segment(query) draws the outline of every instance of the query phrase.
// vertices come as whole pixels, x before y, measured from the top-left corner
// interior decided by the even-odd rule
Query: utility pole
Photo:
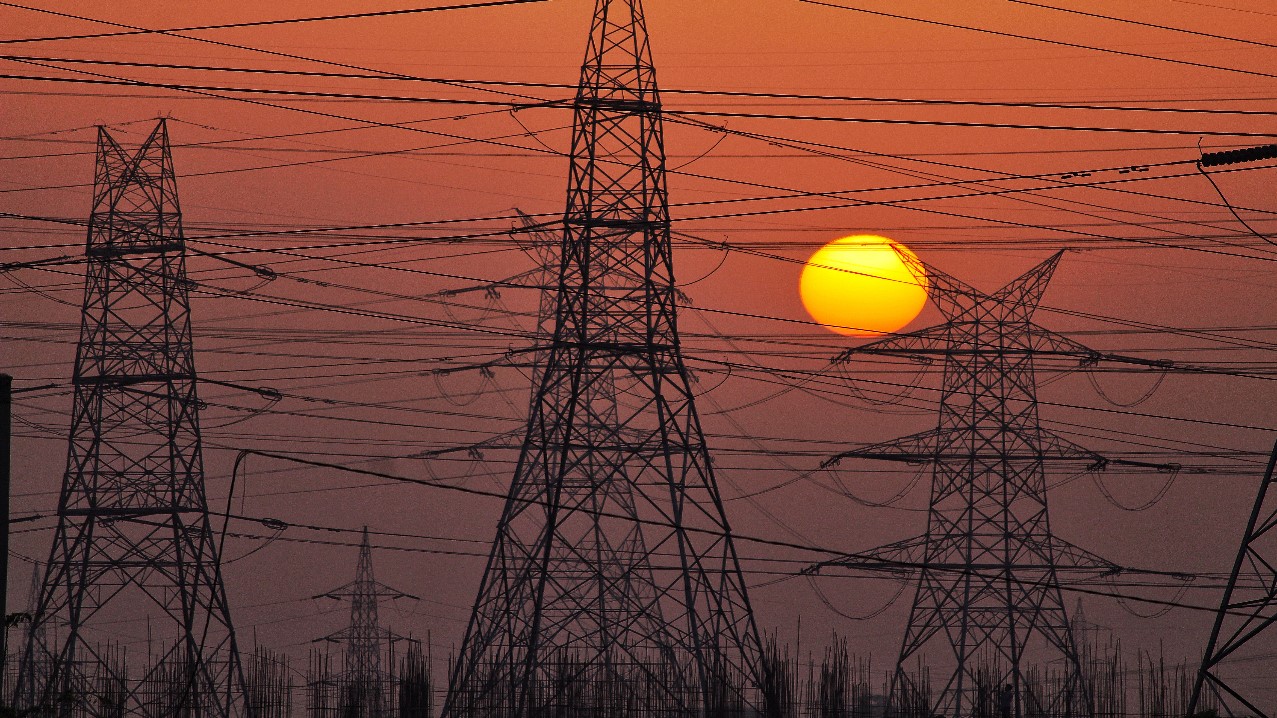
[[[0,515],[3,521],[2,539],[0,537],[0,621],[4,622],[0,629],[0,676],[4,675],[4,671],[7,667],[8,647],[7,635],[8,631],[8,595],[10,524],[11,468],[12,427],[11,423],[12,405],[12,376],[0,372]]]
[[[450,683],[444,718],[527,718],[559,711],[662,710],[681,717],[757,709],[761,648],[745,585],[704,438],[678,336],[660,99],[640,0],[597,0],[575,103],[567,199],[556,267],[553,329],[533,391],[530,416],[511,487]]]
[[[161,119],[137,152],[129,154],[101,126],[98,133],[93,204],[87,233],[84,304],[73,379],[73,403],[66,469],[57,511],[58,521],[31,629],[32,637],[56,620],[62,627],[47,646],[30,639],[24,649],[17,694],[31,704],[19,708],[88,716],[159,713],[197,718],[227,718],[244,714],[243,676],[205,492],[199,414],[184,241],[176,181],[165,122]],[[95,627],[112,622],[120,610],[159,618],[157,625],[167,643],[138,679],[126,675]],[[154,706],[137,689],[161,681],[166,705]],[[112,700],[94,698],[105,684],[111,686]]]

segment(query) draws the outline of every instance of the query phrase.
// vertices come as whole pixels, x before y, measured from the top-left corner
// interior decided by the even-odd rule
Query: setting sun
[[[800,295],[804,306],[812,318],[834,332],[849,336],[876,336],[897,331],[916,318],[927,299],[926,278],[916,278],[897,253],[896,249],[914,256],[906,247],[888,238],[875,235],[852,235],[835,240],[821,248],[808,259],[800,280]]]

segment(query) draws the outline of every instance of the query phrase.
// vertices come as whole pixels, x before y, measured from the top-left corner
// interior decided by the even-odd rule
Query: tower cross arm
[[[1108,458],[1045,429],[1038,427],[1033,444],[1038,447],[1036,451],[1028,452],[1018,456],[1002,452],[985,455],[953,450],[949,447],[964,445],[953,440],[956,429],[933,429],[900,438],[853,448],[830,457],[820,464],[822,468],[838,465],[843,459],[854,458],[898,462],[916,465],[935,462],[980,459],[1063,462],[1084,462],[1088,471],[1104,470],[1110,466],[1125,466],[1151,468],[1161,471],[1178,471],[1181,467],[1177,465]]]
[[[421,600],[419,596],[405,592],[377,581],[375,584],[376,591],[376,595],[383,598],[397,599],[404,598],[415,600]]]
[[[834,357],[833,361],[840,364],[849,362],[858,355],[875,355],[904,357],[912,361],[928,364],[934,361],[933,357],[942,357],[951,350],[952,339],[947,325],[941,325],[907,333],[890,336],[859,346],[845,350]]]
[[[826,568],[848,569],[853,571],[913,575],[920,571],[979,574],[1004,570],[1006,566],[999,564],[982,565],[966,563],[933,562],[925,559],[927,539],[926,535],[893,542],[870,549],[811,564],[800,571],[801,575],[819,575]],[[1029,542],[1039,547],[1027,554],[1053,557],[1048,565],[1018,564],[1018,570],[1048,570],[1071,576],[1070,584],[1086,583],[1121,573],[1126,569],[1120,565],[1058,537],[1052,536],[1044,541]]]
[[[370,587],[365,585],[357,585],[357,582],[350,582],[328,591],[312,596],[311,599],[318,599],[325,598],[337,600],[343,600],[358,596],[367,596],[392,599],[408,598],[415,600],[420,600],[419,596],[407,593],[379,582],[372,583]]]
[[[1029,326],[1027,350],[1037,356],[1069,357],[1077,359],[1079,367],[1089,367],[1097,364],[1105,357],[1102,353],[1057,332],[1043,327],[1032,322]]]
[[[356,628],[348,626],[332,633],[311,640],[311,644],[324,642],[333,643],[347,643],[352,640],[366,640],[370,637]],[[373,638],[386,641],[390,643],[404,641],[419,643],[419,639],[397,633],[389,629],[382,628],[377,630]]]
[[[1164,370],[1176,367],[1175,361],[1167,359],[1154,359],[1100,351],[1086,346],[1057,332],[1045,328],[1034,323],[1030,325],[1030,350],[1036,355],[1076,357],[1081,367],[1091,367],[1103,362],[1108,362],[1132,365]]]
[[[912,464],[922,464],[938,459],[944,433],[939,429],[933,429],[908,436],[855,448],[840,453],[822,462],[821,467],[825,468],[839,464],[844,458],[858,458],[900,462]]]
[[[820,575],[825,568],[841,568],[881,573],[913,575],[925,550],[927,537],[923,535],[901,540],[864,551],[846,554],[833,559],[811,564],[799,572],[804,575]]]

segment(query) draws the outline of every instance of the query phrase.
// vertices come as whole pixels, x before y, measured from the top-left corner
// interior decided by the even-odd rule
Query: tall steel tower
[[[1262,707],[1258,692],[1273,685],[1269,675],[1228,666],[1231,660],[1246,666],[1246,661],[1271,650],[1277,619],[1277,491],[1272,491],[1277,465],[1277,447],[1275,445],[1263,477],[1222,598],[1188,706],[1188,716],[1204,707],[1217,706],[1219,713],[1228,716],[1254,716],[1264,718],[1274,714],[1271,700]]]
[[[124,687],[123,710],[130,715],[230,716],[243,714],[242,673],[219,563],[219,547],[210,524],[204,482],[184,243],[175,177],[165,123],[162,119],[135,154],[126,153],[104,128],[99,127],[93,205],[87,236],[85,287],[81,331],[73,377],[74,400],[66,470],[58,508],[58,523],[30,635],[35,636],[54,620],[63,625],[44,657],[39,640],[28,641],[20,671],[18,696],[33,696],[36,708],[64,715],[104,715],[116,708],[94,698],[90,679]],[[100,653],[97,642],[110,636],[94,632],[97,624],[146,615],[161,618],[154,626],[170,643],[138,682],[116,674],[120,667]],[[155,684],[163,675],[169,683],[164,706],[137,693],[141,683]],[[44,659],[52,659],[48,678],[37,668]]]
[[[838,456],[932,464],[933,477],[926,535],[823,564],[850,568],[917,567],[917,589],[898,660],[891,698],[901,710],[958,718],[971,715],[980,701],[1010,689],[1014,717],[1054,709],[1060,714],[1089,715],[1090,703],[1060,588],[1060,575],[1074,573],[1092,576],[1113,571],[1117,567],[1052,535],[1049,520],[1045,471],[1048,462],[1078,462],[1098,468],[1105,460],[1040,427],[1036,394],[1035,359],[1044,355],[1096,361],[1100,354],[1034,323],[1032,317],[1062,253],[1055,255],[995,293],[985,294],[899,251],[915,276],[927,280],[930,295],[948,320],[945,324],[866,344],[842,355],[873,354],[944,357],[938,428],[848,452]],[[1043,648],[1063,660],[1063,691],[1056,697],[1036,695],[1026,681],[1027,655]],[[933,681],[941,689],[927,706],[920,686],[911,679],[912,661],[924,655]]]
[[[390,714],[388,697],[391,686],[382,665],[383,647],[402,638],[380,627],[378,610],[380,599],[416,598],[375,580],[368,529],[365,525],[363,531],[354,581],[316,597],[348,600],[351,606],[350,621],[346,628],[325,637],[329,642],[344,644],[344,662],[340,693],[338,697],[339,715],[345,718],[376,718]]]
[[[554,329],[534,393],[527,429],[507,501],[451,680],[443,716],[532,716],[604,701],[620,710],[674,715],[719,714],[738,703],[753,704],[761,650],[743,578],[710,463],[678,337],[659,97],[640,0],[597,0],[576,100],[567,203],[558,266]],[[582,683],[595,693],[583,700]]]

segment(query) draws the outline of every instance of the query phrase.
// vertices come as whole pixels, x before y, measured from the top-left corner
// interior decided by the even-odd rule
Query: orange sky
[[[648,3],[650,38],[667,109],[838,118],[828,121],[691,116],[729,130],[771,135],[809,150],[671,123],[667,126],[671,203],[677,231],[792,258],[805,259],[815,246],[852,232],[882,233],[910,246],[926,261],[989,291],[1061,248],[1067,253],[1038,321],[1104,351],[1143,352],[1180,361],[1271,363],[1268,347],[1231,349],[1223,341],[1140,333],[1080,315],[1110,316],[1149,325],[1243,329],[1229,333],[1248,343],[1272,341],[1271,250],[1243,232],[1202,177],[1151,178],[1193,171],[1192,164],[1141,172],[1137,183],[1059,190],[1065,180],[987,183],[1004,176],[1098,171],[1072,181],[1137,178],[1120,168],[1196,158],[1201,148],[1253,145],[1277,135],[1277,115],[1170,114],[1096,109],[962,107],[673,94],[674,88],[919,99],[1101,104],[1272,111],[1277,80],[958,30],[783,0]],[[0,79],[0,213],[83,219],[91,198],[93,124],[107,123],[126,145],[150,132],[150,119],[169,115],[188,237],[265,229],[475,220],[411,230],[227,239],[240,246],[285,247],[398,233],[438,236],[507,227],[514,207],[533,214],[562,212],[569,114],[565,111],[371,100],[306,100],[211,90],[221,98],[154,89]],[[324,400],[399,403],[405,411],[333,406],[288,399],[277,408],[365,422],[265,415],[234,423],[260,401],[219,387],[205,390],[209,494],[217,505],[237,446],[401,456],[517,431],[526,404],[526,375],[500,367],[492,379],[473,371],[438,378],[422,371],[503,352],[512,342],[199,294],[195,299],[198,367],[219,380],[253,382]],[[783,457],[723,456],[721,480],[731,520],[744,533],[860,549],[922,531],[926,480],[896,509],[870,508],[836,495],[835,476],[746,498],[848,446],[926,429],[927,410],[899,413],[790,391],[754,409],[733,410],[777,392],[763,380],[698,372],[701,406],[713,447],[764,448]],[[523,6],[196,33],[200,38],[421,77],[575,84],[592,2],[557,0]],[[736,253],[680,247],[677,267],[691,306],[680,317],[688,352],[811,369],[850,344],[808,323],[796,292],[800,265]],[[1153,509],[1131,514],[1107,504],[1089,477],[1064,484],[1052,495],[1056,531],[1120,563],[1222,571],[1246,511],[1252,478],[1185,475]],[[291,521],[444,535],[462,542],[426,544],[483,551],[500,506],[251,460],[244,513]],[[1145,434],[1168,446],[1173,439],[1266,454],[1274,393],[1268,380],[1171,375],[1139,412],[1215,422],[1211,425],[1052,407],[1042,415],[1088,428],[1077,440],[1098,449],[1132,450],[1112,430]],[[301,600],[348,579],[355,550],[279,542],[226,567],[240,629],[301,656],[312,638],[344,622],[343,610]],[[1088,19],[997,0],[964,3],[874,1],[860,7],[1179,60],[1271,73],[1272,48]],[[535,296],[460,294],[453,306],[372,295],[367,290],[419,296],[476,283],[382,269],[336,269],[315,260],[275,266],[297,272],[259,290],[274,295],[499,327],[529,327]],[[0,357],[20,383],[65,380],[70,375],[80,290],[74,267],[70,275],[22,271],[0,281],[7,341]],[[471,557],[378,553],[379,578],[427,599],[385,615],[401,631],[456,642],[483,563]],[[0,45],[0,54],[290,70],[342,70],[242,48],[155,36]],[[192,84],[439,98],[507,100],[509,95],[437,84],[99,66],[65,66],[125,78]],[[16,447],[15,514],[49,511],[59,482],[69,395],[54,394],[19,403],[24,424]],[[156,28],[368,10],[368,2],[95,3],[76,10],[104,20]],[[760,624],[794,638],[795,605],[803,611],[804,641],[833,627],[857,637],[886,666],[897,643],[909,596],[873,622],[851,623],[829,612],[798,580],[755,589]],[[1270,4],[1262,1],[1124,3],[1104,10],[1171,26],[1276,43]],[[495,281],[531,267],[510,242],[412,245],[353,257],[382,264]],[[1176,656],[1198,652],[1209,621],[1201,613],[1138,621],[1106,601],[1086,601],[1091,619],[1112,625],[1136,646],[1166,637]],[[465,480],[492,489],[506,485],[509,451],[484,452],[486,464],[405,459],[375,462],[378,468]],[[78,227],[4,219],[1,246],[78,245],[8,252],[12,260],[76,253],[83,238]],[[1273,166],[1216,177],[1253,227],[1273,228]],[[100,31],[105,26],[30,11],[0,8],[0,39]],[[842,467],[841,480],[867,501],[884,500],[910,476]],[[1083,376],[1071,374],[1042,388],[1042,399],[1112,410]],[[864,119],[1179,130],[1184,134],[979,128],[848,121]],[[895,591],[833,581],[824,586],[843,611],[866,614]],[[195,258],[191,274],[219,290],[256,288],[243,271]],[[1113,399],[1136,399],[1155,377],[1098,374]],[[880,202],[1055,184],[1057,190],[848,207],[850,198]],[[1125,501],[1139,503],[1161,479],[1108,476],[1112,491]],[[7,59],[3,75],[88,76]],[[24,557],[47,554],[48,530],[14,536]],[[516,87],[536,100],[570,98],[571,90]],[[15,568],[10,603],[25,596],[25,563]],[[735,217],[724,214],[843,205],[841,208]],[[246,555],[257,543],[229,542],[228,559]],[[1155,246],[1187,243],[1240,257]],[[415,132],[371,123],[414,123]],[[404,547],[427,545],[413,540],[381,542]]]

